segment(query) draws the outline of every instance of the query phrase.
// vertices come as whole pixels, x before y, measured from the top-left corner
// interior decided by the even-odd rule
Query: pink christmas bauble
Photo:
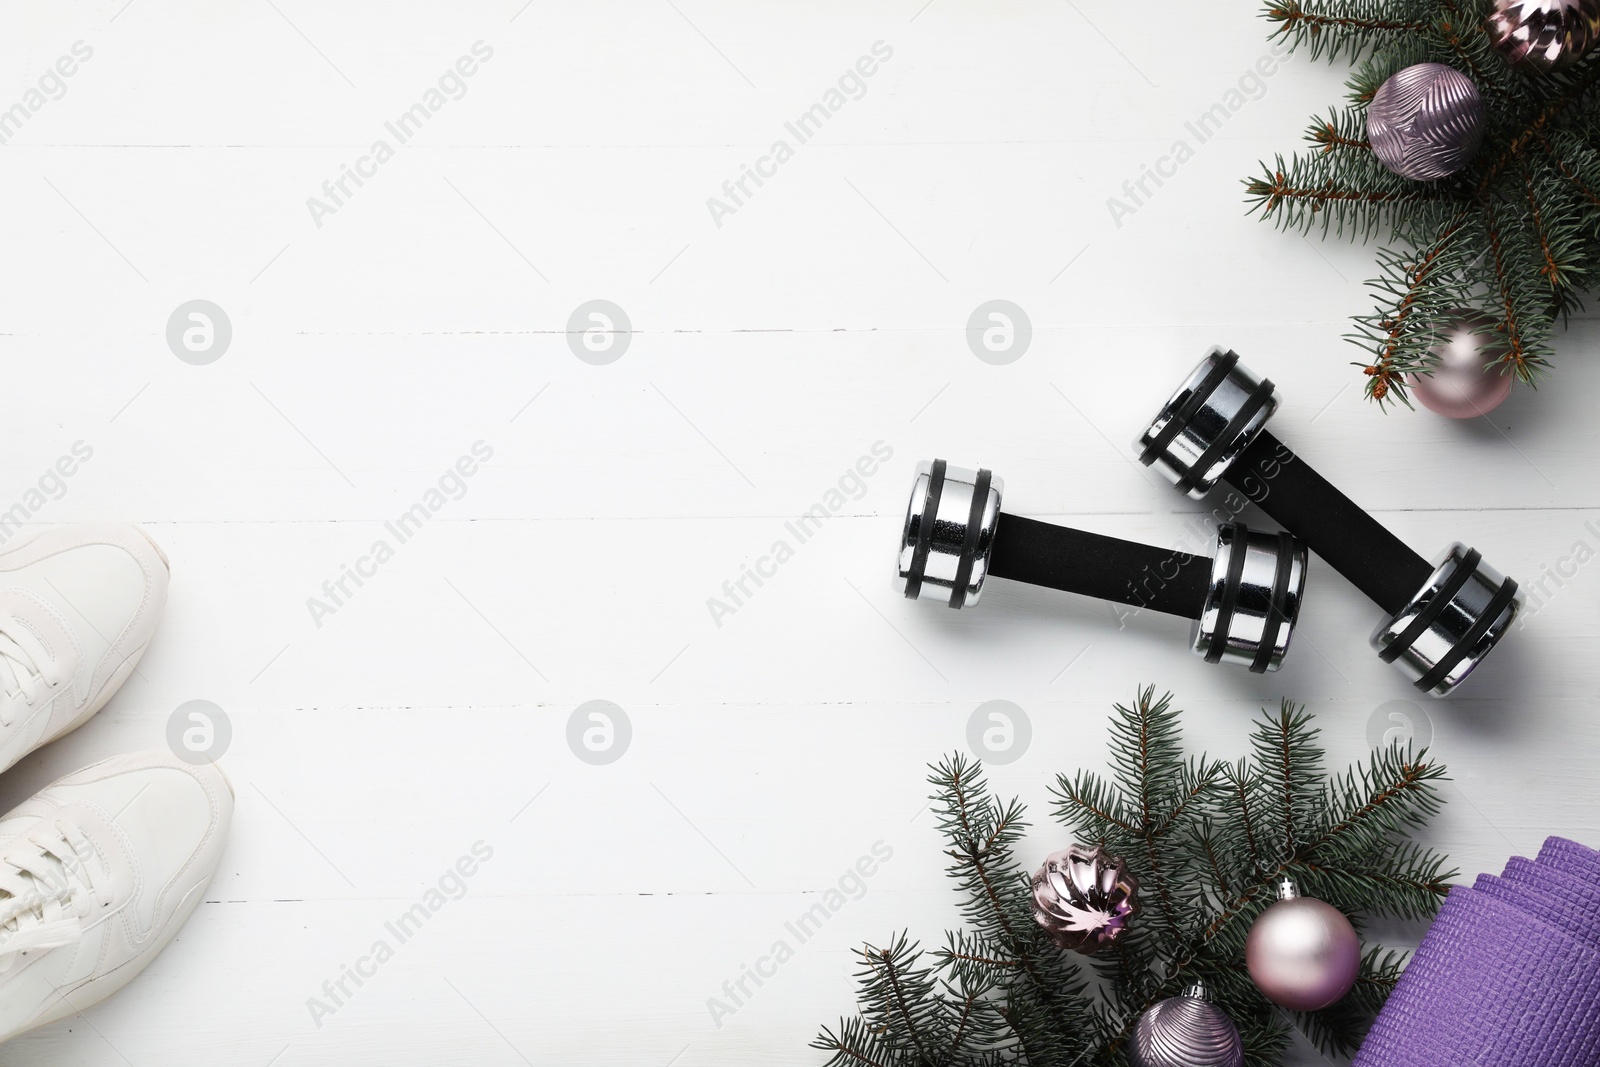
[[[1428,375],[1412,374],[1407,376],[1407,383],[1414,396],[1427,408],[1446,417],[1461,419],[1482,416],[1498,406],[1510,395],[1514,378],[1496,363],[1503,351],[1497,346],[1501,338],[1494,328],[1496,323],[1482,312],[1457,308],[1440,325],[1440,338],[1431,351],[1437,358],[1437,364]]]
[[[1260,915],[1248,935],[1245,952],[1248,971],[1261,992],[1275,1003],[1295,1011],[1316,1011],[1334,1004],[1350,991],[1359,972],[1361,951],[1359,938],[1348,919],[1337,909],[1323,901],[1308,897],[1292,896],[1274,903]]]
[[[1138,882],[1123,862],[1100,847],[1086,848],[1077,844],[1048,856],[1032,880],[1033,917],[1059,947],[1089,955],[1114,943],[1126,933],[1132,919],[1138,914]]]

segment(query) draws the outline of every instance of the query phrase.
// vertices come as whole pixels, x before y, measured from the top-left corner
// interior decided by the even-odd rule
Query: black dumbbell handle
[[[1294,536],[1314,545],[1317,554],[1391,615],[1402,610],[1418,590],[1427,586],[1434,567],[1322,477],[1270,433],[1262,429],[1223,477]]]
[[[989,575],[1159,611],[1198,620],[1204,609],[1213,564],[1210,558],[1059,526],[1002,512],[998,517],[989,565]]]

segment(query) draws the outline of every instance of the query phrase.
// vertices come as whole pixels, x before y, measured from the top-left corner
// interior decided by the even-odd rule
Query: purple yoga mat
[[[1549,837],[1539,853],[1538,861],[1575,876],[1593,882],[1600,882],[1600,853],[1576,842],[1557,837]]]
[[[1502,877],[1481,876],[1475,888],[1453,888],[1355,1059],[1354,1067],[1591,1067],[1600,1064],[1600,853],[1558,838],[1549,839],[1535,861],[1514,857]]]
[[[1582,909],[1545,890],[1516,883],[1501,877],[1483,874],[1475,882],[1473,890],[1513,907],[1527,915],[1538,917],[1549,925],[1572,937],[1593,949],[1600,949],[1600,944],[1596,943],[1591,917]]]
[[[1504,880],[1554,897],[1557,907],[1572,917],[1576,925],[1574,932],[1594,942],[1600,947],[1600,882],[1589,882],[1543,863],[1515,857],[1508,863],[1502,876]]]

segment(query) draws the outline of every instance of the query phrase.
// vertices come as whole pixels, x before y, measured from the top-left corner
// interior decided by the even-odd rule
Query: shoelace
[[[0,855],[0,975],[20,965],[29,954],[71,944],[84,934],[84,919],[93,912],[94,890],[86,863],[79,857],[92,851],[83,833],[63,823],[53,823],[36,829],[7,845]]]
[[[22,697],[26,706],[32,706],[37,700],[43,688],[54,688],[56,683],[47,681],[43,676],[43,665],[50,661],[50,656],[40,640],[24,627],[19,626],[10,629],[0,628],[0,697],[0,727],[10,727],[16,697]]]

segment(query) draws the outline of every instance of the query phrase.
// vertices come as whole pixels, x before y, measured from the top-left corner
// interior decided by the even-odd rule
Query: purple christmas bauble
[[[1100,847],[1088,848],[1076,845],[1050,855],[1032,879],[1033,917],[1059,947],[1089,955],[1119,939],[1138,910],[1138,884],[1121,860],[1104,852]]]
[[[1262,993],[1280,1006],[1297,1011],[1317,1011],[1342,999],[1352,987],[1360,969],[1361,941],[1347,918],[1337,909],[1323,901],[1295,894],[1287,888],[1285,897],[1270,906],[1257,919],[1247,938],[1245,953],[1249,974]]]
[[[1497,0],[1485,24],[1493,47],[1511,62],[1541,73],[1547,73],[1568,66],[1589,51],[1600,38],[1600,0]]]
[[[1203,999],[1185,995],[1159,1001],[1144,1012],[1137,1022],[1127,1045],[1127,1056],[1131,1067],[1242,1067],[1243,1047],[1236,1026],[1223,1010]]]
[[[1454,309],[1439,324],[1439,339],[1431,351],[1437,362],[1428,374],[1407,375],[1407,386],[1425,407],[1445,417],[1460,419],[1482,416],[1500,405],[1511,393],[1514,378],[1498,365],[1501,350],[1494,320],[1480,312],[1467,309]]]
[[[1482,98],[1473,80],[1451,67],[1436,63],[1420,63],[1400,69],[1382,84],[1367,108],[1367,134],[1373,151],[1383,165],[1398,176],[1421,181],[1432,181],[1458,172],[1475,156],[1485,133],[1485,110]]]

